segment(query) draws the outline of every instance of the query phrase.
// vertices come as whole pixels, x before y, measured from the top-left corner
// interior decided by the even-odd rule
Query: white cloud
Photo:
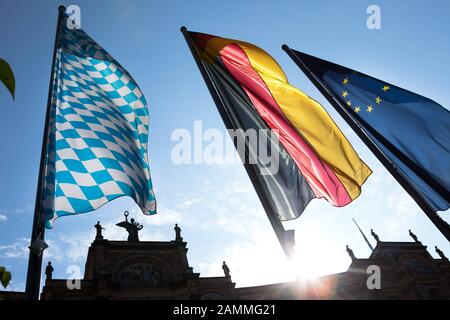
[[[81,262],[86,259],[88,249],[95,236],[93,230],[88,232],[82,232],[66,234],[59,234],[56,242],[61,243],[64,248],[62,253],[64,256],[64,261],[72,263]]]
[[[387,200],[387,206],[391,214],[391,218],[385,221],[385,226],[388,232],[392,234],[397,234],[405,230],[405,226],[411,226],[415,224],[415,220],[420,214],[418,207],[410,196],[405,193],[395,192],[388,195]]]
[[[28,248],[30,241],[30,239],[24,238],[18,238],[14,243],[6,245],[0,245],[0,258],[9,259],[27,259],[29,254],[29,250]]]
[[[5,245],[0,245],[0,258],[7,259],[28,259],[29,255],[29,251],[30,239],[26,238],[20,238],[11,244]],[[49,246],[44,252],[44,256],[47,258],[51,258],[56,261],[61,261],[65,258],[63,252],[57,242],[56,242],[51,239],[46,239],[45,241]]]
[[[174,225],[175,223],[179,223],[183,221],[184,217],[183,213],[177,210],[169,208],[163,205],[159,205],[158,208],[158,214],[155,215],[151,217],[144,219],[142,219],[143,224],[146,225],[150,226],[152,225],[156,226],[169,225]],[[137,212],[134,214],[137,215]]]
[[[52,259],[50,260],[61,262],[59,261],[64,261],[65,258],[64,251],[59,245],[58,242],[51,239],[46,239],[45,241],[49,247],[44,251],[44,255],[45,259]]]
[[[24,207],[20,207],[15,209],[14,212],[18,214],[21,214],[27,212],[31,212],[33,208],[31,208],[33,207],[29,204]]]
[[[8,215],[12,214],[10,213],[20,214],[31,211],[32,207],[29,205],[28,205],[24,207],[19,207],[15,209],[10,211],[10,210],[7,211],[3,210],[0,213],[0,222],[4,222],[8,220]]]

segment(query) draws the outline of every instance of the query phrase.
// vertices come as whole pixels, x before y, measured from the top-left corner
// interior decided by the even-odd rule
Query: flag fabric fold
[[[156,214],[156,203],[149,170],[147,150],[149,125],[148,120],[148,107],[144,95],[131,75],[100,46],[81,29],[68,30],[65,17],[61,22],[59,45],[57,49],[47,149],[43,199],[43,204],[46,220],[46,227],[50,228],[57,217],[82,213],[91,211],[118,197],[129,196],[133,198],[145,214]]]
[[[282,158],[279,173],[268,177],[260,177],[267,190],[266,197],[272,201],[274,209],[283,221],[298,217],[312,198],[326,198],[333,206],[343,206],[349,203],[360,194],[361,186],[372,172],[358,156],[348,141],[321,105],[296,88],[289,84],[283,71],[274,59],[263,50],[249,43],[193,32],[189,34],[200,58],[219,95],[225,103],[228,115],[234,128],[241,129],[255,128],[266,129],[274,133],[279,142],[279,153]],[[230,95],[239,96],[240,102],[228,98]]]
[[[347,109],[347,113],[351,118],[383,153],[395,167],[398,172],[409,182],[434,211],[447,210],[450,206],[450,111],[430,99],[388,83],[384,81],[337,64],[290,49],[294,54],[309,70],[332,94],[343,107]]]

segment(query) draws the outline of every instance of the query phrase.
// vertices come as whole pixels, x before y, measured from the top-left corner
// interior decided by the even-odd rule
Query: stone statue
[[[418,243],[420,243],[420,242],[415,234],[410,230],[409,229],[409,234],[414,241]]]
[[[183,238],[181,236],[181,228],[177,225],[179,224],[175,224],[175,227],[174,228],[176,236],[175,241],[182,242],[183,240]]]
[[[372,230],[374,229],[371,229],[371,234],[378,244],[378,242],[380,242],[379,236]]]
[[[125,221],[115,224],[120,227],[125,228],[128,233],[128,236],[127,241],[132,242],[139,242],[138,232],[143,229],[143,225],[141,225],[132,218],[129,223],[127,218],[129,215],[129,211],[124,211]]]
[[[435,245],[435,249],[436,253],[440,256],[441,259],[449,260],[448,259],[440,249],[436,246]]]
[[[46,279],[47,280],[51,280],[52,278],[52,274],[54,270],[54,268],[52,266],[50,261],[49,260],[48,264],[45,269]]]
[[[346,246],[346,250],[350,257],[351,257],[352,261],[356,260],[356,258],[352,250],[352,248],[351,250],[347,244]]]
[[[226,278],[231,278],[230,271],[230,270],[227,265],[225,261],[223,261],[222,270],[223,268],[224,273]]]
[[[99,220],[96,225],[93,226],[96,228],[96,235],[95,240],[103,240],[102,230],[105,230],[101,225]]]

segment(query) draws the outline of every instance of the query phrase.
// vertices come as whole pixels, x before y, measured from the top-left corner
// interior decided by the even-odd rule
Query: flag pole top
[[[288,45],[284,44],[280,47],[284,50],[287,51],[289,49]]]
[[[64,13],[66,10],[65,6],[61,5],[58,7],[58,11],[61,13]]]
[[[180,29],[181,32],[183,33],[187,32],[187,28],[184,26],[183,25]]]

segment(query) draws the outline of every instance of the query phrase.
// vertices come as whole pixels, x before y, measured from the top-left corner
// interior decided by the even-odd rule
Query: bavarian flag
[[[450,204],[450,111],[430,99],[362,73],[291,49],[297,59],[301,61],[314,76],[334,97],[346,110],[348,114],[397,169],[408,181],[434,211],[447,210]]]
[[[263,50],[249,43],[196,32],[188,32],[195,49],[196,53],[225,109],[225,120],[235,129],[262,129],[273,133],[278,142],[279,170],[271,175],[258,175],[259,182],[262,187],[265,198],[269,200],[273,209],[282,220],[290,220],[299,216],[312,198],[325,198],[334,206],[345,206],[360,195],[361,186],[371,173],[370,169],[359,157],[351,145],[321,105],[296,88],[290,85],[283,71],[274,59]]]
[[[51,228],[55,219],[62,216],[73,215],[92,211],[119,197],[128,196],[134,199],[144,214],[156,214],[156,204],[148,161],[148,137],[149,123],[148,106],[142,91],[129,73],[102,47],[81,29],[69,29],[66,22],[69,17],[65,14],[58,27],[59,33],[55,61],[49,126],[46,138],[48,142],[45,158],[45,171],[42,200],[47,228]]]

